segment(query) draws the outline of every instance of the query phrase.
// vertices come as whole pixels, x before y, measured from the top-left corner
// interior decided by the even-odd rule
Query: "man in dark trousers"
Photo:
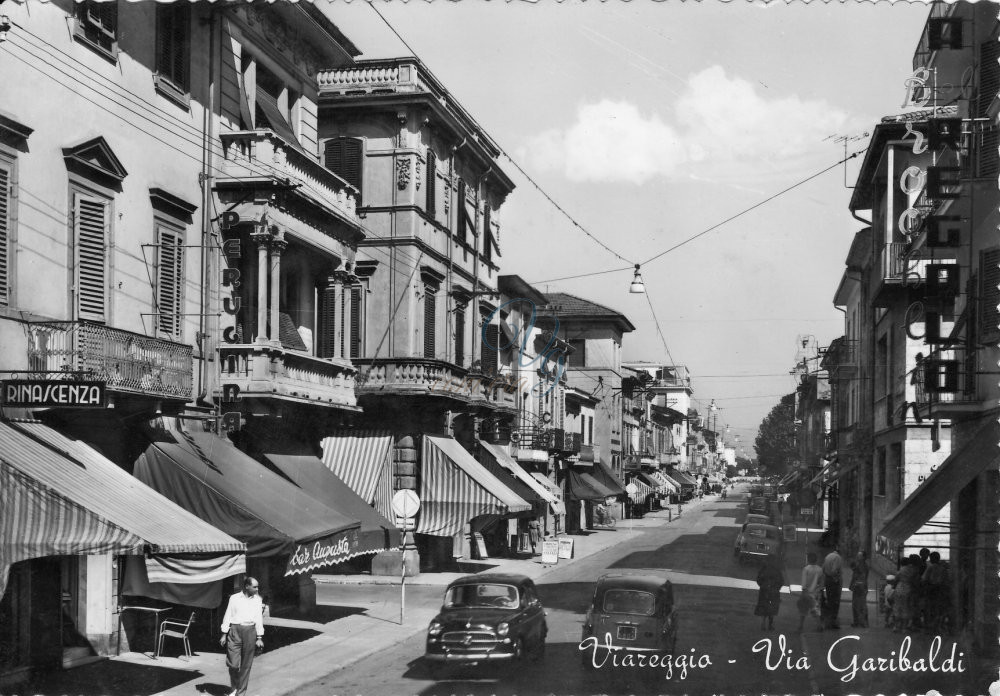
[[[244,581],[242,592],[231,595],[221,626],[222,636],[220,643],[226,649],[227,657],[226,662],[229,672],[233,690],[228,696],[244,696],[247,691],[249,676],[256,650],[263,648],[263,603],[258,593],[259,585],[257,579],[249,576]]]
[[[824,577],[825,609],[826,628],[840,629],[838,619],[842,589],[842,558],[838,552],[838,547],[834,547],[832,551],[826,556],[822,565]]]

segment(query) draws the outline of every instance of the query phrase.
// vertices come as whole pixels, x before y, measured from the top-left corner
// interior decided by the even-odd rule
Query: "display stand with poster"
[[[542,551],[541,562],[544,564],[554,564],[558,563],[560,546],[558,541],[554,540],[544,540],[542,543]]]

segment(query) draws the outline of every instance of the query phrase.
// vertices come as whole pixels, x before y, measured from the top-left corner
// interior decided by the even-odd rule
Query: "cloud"
[[[529,139],[523,159],[532,167],[561,171],[572,181],[642,183],[655,178],[700,178],[736,180],[749,174],[760,176],[763,170],[793,169],[828,146],[822,139],[847,127],[848,115],[821,100],[804,100],[794,96],[768,98],[765,88],[738,77],[728,77],[721,66],[713,66],[688,77],[668,116],[645,112],[629,101],[604,100],[580,106],[574,123],[564,129],[551,129]]]

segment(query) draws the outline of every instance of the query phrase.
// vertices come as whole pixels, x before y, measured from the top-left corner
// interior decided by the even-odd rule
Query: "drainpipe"
[[[214,101],[216,81],[216,33],[215,8],[211,7],[209,11],[209,77],[207,105],[204,111],[202,137],[202,170],[200,174],[200,181],[202,189],[200,262],[202,273],[202,286],[200,295],[199,324],[197,339],[200,355],[197,403],[204,404],[207,395],[209,376],[209,361],[207,355],[209,344],[207,310],[210,303],[210,291],[212,258],[209,252],[209,246],[213,236],[211,220],[209,214],[211,204],[212,190],[211,184],[212,156]]]

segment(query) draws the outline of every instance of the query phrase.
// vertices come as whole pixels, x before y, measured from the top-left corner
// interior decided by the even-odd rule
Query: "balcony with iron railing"
[[[911,380],[914,385],[916,403],[923,417],[934,418],[949,418],[982,410],[984,397],[979,388],[977,361],[977,352],[963,345],[936,349],[920,362],[911,373]]]
[[[219,349],[222,383],[238,385],[241,398],[273,399],[313,404],[319,406],[352,409],[356,408],[355,386],[357,370],[349,360],[321,358],[268,343],[222,345]]]
[[[270,130],[224,132],[219,136],[223,146],[223,158],[219,164],[219,173],[216,179],[216,186],[245,187],[263,183],[292,186],[292,195],[356,226],[361,224],[356,211],[358,190],[298,148],[290,144]]]
[[[29,337],[28,362],[30,370],[41,372],[70,372],[83,374],[90,379],[106,381],[109,393],[130,394],[185,402],[192,399],[193,367],[191,346],[86,321],[68,321],[28,324]]]

